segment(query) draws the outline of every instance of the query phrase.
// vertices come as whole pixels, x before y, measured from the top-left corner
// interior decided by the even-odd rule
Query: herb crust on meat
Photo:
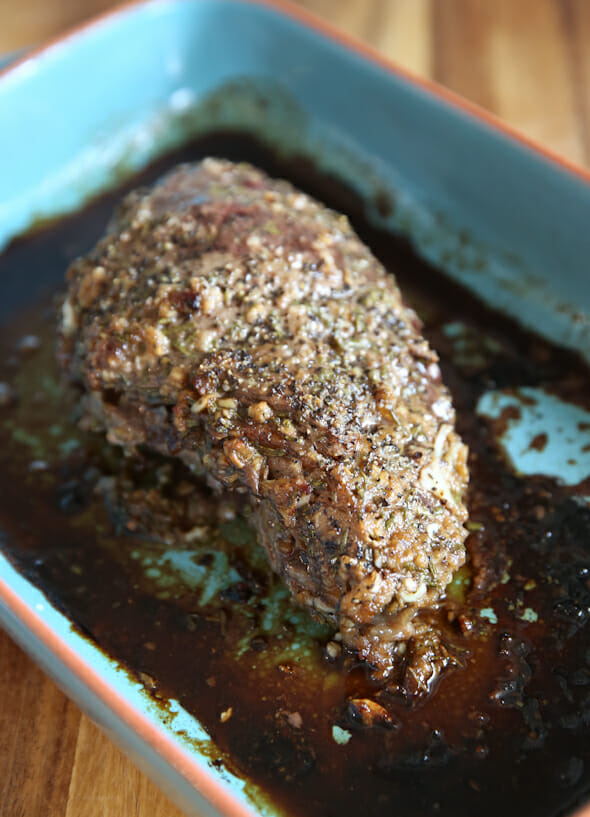
[[[179,166],[149,190],[132,193],[124,201],[104,237],[90,253],[70,266],[61,322],[60,359],[70,378],[85,387],[84,421],[132,454],[141,445],[179,458],[213,485],[248,495],[252,508],[252,520],[274,570],[286,581],[296,601],[333,625],[345,645],[387,678],[413,652],[415,684],[427,685],[446,660],[444,649],[424,623],[423,612],[437,607],[455,571],[465,562],[467,451],[454,429],[454,413],[434,352],[421,335],[419,318],[403,302],[396,282],[354,233],[347,220],[283,181],[274,181],[250,165],[209,158],[198,164]]]

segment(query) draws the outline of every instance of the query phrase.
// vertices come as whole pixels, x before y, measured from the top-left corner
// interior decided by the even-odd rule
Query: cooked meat
[[[456,569],[464,563],[466,450],[454,429],[454,411],[441,378],[436,355],[421,336],[419,319],[403,302],[395,281],[353,232],[347,220],[282,181],[274,181],[249,165],[211,159],[177,168],[150,190],[128,195],[106,235],[87,256],[76,261],[68,271],[69,289],[63,305],[60,358],[71,379],[84,385],[86,423],[107,432],[108,439],[132,453],[139,445],[181,458],[195,473],[205,474],[211,484],[249,495],[253,521],[274,570],[286,581],[296,601],[334,625],[345,643],[386,677],[399,662],[418,626],[420,609],[437,606]]]

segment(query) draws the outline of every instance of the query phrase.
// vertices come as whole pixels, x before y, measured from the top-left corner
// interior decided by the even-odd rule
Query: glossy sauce
[[[406,298],[425,319],[425,334],[441,357],[444,379],[454,395],[458,430],[470,449],[470,564],[453,585],[456,611],[447,624],[457,661],[427,699],[410,706],[396,691],[376,685],[352,657],[328,657],[325,648],[331,634],[290,604],[287,591],[270,574],[247,525],[247,513],[236,516],[179,466],[151,457],[133,466],[97,437],[76,428],[76,396],[62,389],[54,359],[55,301],[69,260],[88,249],[99,237],[122,190],[108,195],[78,214],[16,242],[0,259],[5,323],[0,340],[0,439],[3,473],[0,515],[4,552],[83,632],[137,676],[165,711],[168,698],[175,698],[201,721],[218,747],[210,759],[251,781],[250,796],[298,817],[414,815],[557,815],[584,796],[590,781],[590,512],[580,495],[590,493],[587,486],[562,487],[546,476],[518,477],[505,461],[494,439],[508,415],[490,424],[474,412],[479,396],[487,389],[539,385],[572,402],[588,405],[588,370],[575,356],[521,330],[477,301],[414,255],[405,242],[369,228],[356,197],[303,161],[280,162],[258,144],[236,135],[216,134],[156,164],[138,180],[151,181],[176,162],[212,154],[251,161],[275,175],[280,175],[350,216],[358,231],[397,277]],[[363,726],[358,699],[374,700],[388,715],[379,726]],[[142,509],[149,494],[159,515],[157,524],[144,524]],[[462,327],[461,344],[446,329],[459,321]],[[188,549],[188,563],[177,569]]]

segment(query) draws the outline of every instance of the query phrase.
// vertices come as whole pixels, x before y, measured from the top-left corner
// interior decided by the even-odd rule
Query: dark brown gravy
[[[585,798],[590,785],[590,512],[572,490],[542,476],[519,478],[502,459],[489,425],[474,413],[479,394],[489,389],[536,384],[577,403],[588,402],[588,371],[578,358],[520,330],[418,259],[404,242],[369,228],[356,197],[303,161],[280,161],[248,138],[217,133],[152,166],[138,181],[150,181],[174,163],[211,154],[248,160],[290,180],[350,216],[362,236],[397,276],[404,292],[425,319],[425,333],[441,356],[445,380],[453,392],[460,432],[470,448],[470,566],[452,590],[464,600],[463,617],[453,624],[462,656],[459,667],[447,672],[431,696],[413,707],[370,681],[364,669],[341,659],[332,664],[323,653],[329,634],[291,606],[283,589],[269,575],[242,520],[221,521],[203,542],[191,540],[197,586],[184,585],[172,574],[162,576],[161,558],[168,545],[122,531],[92,489],[101,473],[119,474],[123,467],[117,453],[74,429],[73,402],[61,392],[53,351],[54,320],[50,294],[59,290],[68,261],[90,247],[102,232],[121,190],[106,196],[77,214],[14,243],[0,259],[3,293],[0,338],[0,380],[10,387],[0,391],[0,448],[2,455],[0,534],[3,551],[90,638],[139,677],[156,700],[176,699],[206,727],[220,752],[211,759],[257,784],[276,807],[298,817],[466,815],[558,815]],[[352,717],[346,702],[354,696],[379,701],[391,717],[390,725],[364,728]],[[470,353],[459,352],[442,327],[457,320],[470,327]],[[202,604],[205,580],[220,558],[222,585],[208,584],[210,599]],[[204,491],[200,505],[204,526],[210,522],[212,500]],[[38,349],[32,341],[21,342],[28,334],[42,339]]]

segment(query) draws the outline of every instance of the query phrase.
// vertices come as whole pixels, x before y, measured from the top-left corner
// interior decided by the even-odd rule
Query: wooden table
[[[574,162],[590,167],[590,2],[584,0],[367,0],[299,0],[301,4],[352,35],[359,37],[416,73],[437,80],[502,117],[510,123]],[[179,817],[179,812],[34,665],[7,637],[0,631],[0,815],[12,817]],[[43,42],[78,21],[115,5],[111,0],[0,0],[0,53]]]

